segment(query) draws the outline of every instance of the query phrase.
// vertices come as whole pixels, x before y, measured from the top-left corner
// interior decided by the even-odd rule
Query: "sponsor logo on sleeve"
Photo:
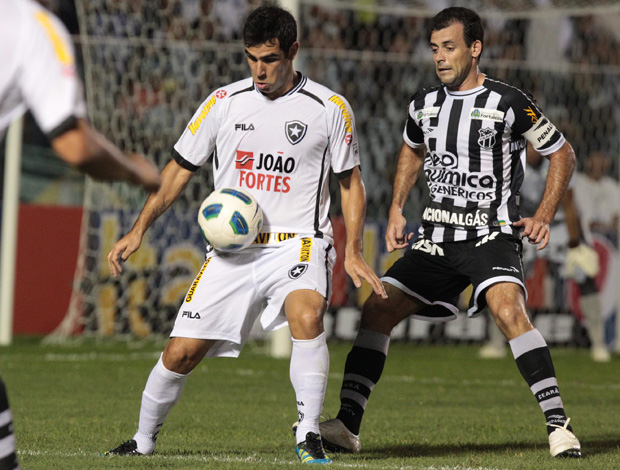
[[[209,113],[216,101],[216,97],[214,94],[207,102],[203,107],[201,111],[198,115],[195,120],[188,125],[188,129],[191,131],[192,135],[195,135],[203,121]]]
[[[531,107],[525,108],[524,109],[526,115],[530,117],[533,124],[537,123],[539,119],[535,111]]]
[[[55,27],[48,13],[44,11],[40,11],[35,14],[35,19],[39,22],[45,31],[53,47],[56,57],[63,66],[72,66],[74,63],[74,59],[70,49]]]
[[[435,118],[439,115],[440,107],[427,107],[429,108],[424,108],[420,110],[415,111],[415,117],[418,121],[423,119],[430,118]]]
[[[504,112],[494,109],[472,108],[470,115],[470,119],[475,120],[486,120],[498,122],[503,122],[505,114]]]
[[[342,99],[337,95],[333,95],[329,100],[338,106],[341,112],[344,121],[346,134],[345,139],[346,144],[348,145],[351,143],[353,130],[352,123],[352,118],[350,113],[346,105]]]
[[[226,97],[227,95],[227,91],[222,89],[216,92],[216,96],[218,99],[222,99]]]
[[[307,130],[308,126],[304,123],[296,120],[297,121],[290,121],[285,123],[285,133],[288,140],[293,146],[298,143],[305,137]]]

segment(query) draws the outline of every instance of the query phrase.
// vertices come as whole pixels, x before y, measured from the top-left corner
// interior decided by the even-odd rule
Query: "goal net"
[[[198,104],[215,88],[249,75],[241,40],[242,24],[254,1],[135,1],[77,0],[81,32],[77,42],[83,59],[89,110],[93,124],[123,149],[145,153],[163,169],[171,157],[171,150]],[[363,174],[368,194],[368,221],[365,239],[367,259],[382,273],[399,254],[386,254],[382,242],[391,195],[391,186],[409,98],[419,88],[437,84],[427,40],[426,21],[449,1],[333,1],[289,0],[286,4],[298,16],[301,50],[296,66],[302,73],[348,97],[355,113],[360,141]],[[615,1],[539,0],[480,0],[460,3],[477,9],[485,23],[485,42],[481,71],[533,93],[549,117],[574,145],[580,163],[594,150],[617,158],[620,91],[620,38],[616,25],[620,23],[620,7]],[[213,187],[209,164],[196,173],[178,200],[151,227],[140,250],[127,261],[119,281],[111,277],[106,258],[114,242],[130,229],[147,197],[142,191],[124,184],[102,184],[88,180],[79,260],[69,312],[52,338],[61,340],[73,335],[132,336],[166,335],[170,331],[176,312],[204,259],[204,246],[195,220],[199,205]],[[347,307],[357,307],[369,292],[367,287],[358,292],[349,284],[341,266],[336,268],[332,311],[343,310],[330,320],[334,333],[343,338],[356,326],[353,319],[347,327]],[[457,340],[480,340],[484,335],[484,323],[436,333],[410,325],[401,334],[408,338],[451,337]],[[419,219],[426,195],[420,183],[414,189],[405,213],[414,228]],[[337,216],[337,183],[333,185],[335,231],[342,233],[342,223]],[[537,309],[554,310],[547,293],[543,293]],[[567,341],[577,341],[571,331]]]

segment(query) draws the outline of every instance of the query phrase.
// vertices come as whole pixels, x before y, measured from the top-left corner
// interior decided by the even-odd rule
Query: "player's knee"
[[[194,341],[188,342],[178,338],[173,338],[165,348],[162,360],[165,367],[169,370],[182,374],[186,374],[192,371],[194,368],[204,357],[209,348],[205,350],[206,344]]]
[[[386,334],[390,334],[391,330],[399,323],[400,319],[395,313],[395,309],[392,307],[390,299],[384,299],[373,292],[362,307],[362,314],[360,324],[360,328],[376,331]]]
[[[532,329],[533,327],[526,312],[512,305],[502,305],[494,313],[494,318],[499,328],[509,341],[510,340]]]

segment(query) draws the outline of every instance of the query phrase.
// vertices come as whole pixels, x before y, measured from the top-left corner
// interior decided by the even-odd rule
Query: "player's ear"
[[[299,50],[300,45],[299,42],[295,41],[291,46],[289,49],[288,55],[287,59],[292,61],[293,60],[294,60]]]
[[[472,56],[473,57],[479,60],[482,52],[482,42],[479,40],[475,40],[472,44],[471,46]]]

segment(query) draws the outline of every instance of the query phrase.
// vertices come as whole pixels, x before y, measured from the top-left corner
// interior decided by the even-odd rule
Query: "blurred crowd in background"
[[[244,19],[259,0],[40,0],[59,16],[74,36],[77,57],[86,88],[90,117],[95,126],[122,148],[145,153],[163,169],[171,157],[171,149],[199,104],[220,86],[249,76],[241,38]],[[522,0],[519,4],[506,0],[472,0],[462,4],[477,9],[485,22],[485,41],[480,67],[482,72],[532,93],[544,112],[566,136],[576,150],[580,185],[576,195],[582,221],[611,243],[606,258],[611,264],[618,241],[620,130],[620,25],[620,9],[611,3],[592,11],[571,9],[571,16],[548,8],[561,6],[562,0]],[[367,219],[378,228],[373,241],[378,270],[382,272],[387,262],[380,232],[385,223],[391,199],[391,187],[410,96],[420,88],[438,85],[428,44],[427,17],[452,3],[444,0],[397,1],[359,0],[327,6],[300,0],[298,14],[301,49],[295,67],[304,74],[347,97],[355,114],[368,199]],[[124,186],[90,184],[84,192],[84,177],[60,163],[46,146],[45,138],[30,117],[26,121],[21,201],[42,204],[83,205],[89,213],[87,271],[80,285],[94,313],[100,306],[104,288],[116,289],[103,262],[106,246],[115,231],[102,228],[111,212],[121,233],[134,218],[132,211],[142,207],[144,195]],[[208,163],[191,182],[175,204],[170,223],[154,228],[152,265],[137,269],[133,279],[143,280],[145,292],[158,293],[172,278],[181,283],[182,268],[166,266],[166,249],[187,246],[179,233],[191,233],[195,212],[213,184]],[[139,311],[158,330],[166,330],[166,309],[176,301],[163,301],[156,293]],[[424,178],[420,178],[404,211],[414,228],[428,199]],[[615,271],[607,270],[611,310],[615,304]],[[111,308],[111,319],[126,308]],[[196,260],[202,258],[202,247],[197,247]],[[338,198],[337,184],[334,180],[333,197]],[[344,306],[354,301],[345,297]]]
[[[122,146],[147,153],[162,165],[170,156],[170,149],[197,105],[217,86],[248,76],[240,40],[244,18],[258,1],[230,0],[106,0],[83,2],[72,0],[41,0],[62,19],[76,38],[79,60],[87,62],[84,71],[93,120]],[[424,11],[443,9],[442,2],[421,1],[408,3],[383,1],[386,13],[358,9],[334,8],[300,3],[299,37],[302,47],[297,66],[301,72],[348,97],[355,113],[369,198],[368,217],[384,218],[390,200],[390,187],[409,98],[417,89],[437,84],[428,44],[425,17],[412,15],[414,5]],[[513,10],[501,16],[501,1],[469,2],[474,9],[479,2],[485,23],[485,45],[481,63],[481,71],[531,92],[551,120],[562,130],[575,149],[581,172],[589,155],[597,152],[608,157],[607,176],[617,179],[617,163],[620,147],[618,134],[620,119],[620,34],[613,26],[620,17],[617,13],[573,16],[543,13],[553,0],[530,0],[519,18]],[[63,196],[62,191],[41,191],[42,185],[35,185],[41,190],[24,192],[36,202],[59,197],[61,203],[79,204],[79,197]],[[412,218],[417,218],[425,197],[421,181],[408,212]],[[27,143],[42,143],[43,137],[27,122]],[[63,172],[52,165],[50,172],[53,179]]]

